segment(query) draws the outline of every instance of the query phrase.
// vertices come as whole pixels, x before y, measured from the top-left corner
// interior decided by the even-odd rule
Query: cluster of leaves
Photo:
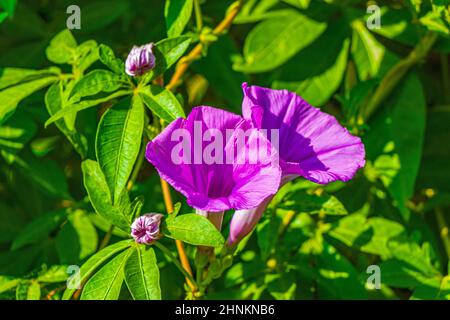
[[[19,1],[14,17],[2,23],[0,30],[0,102],[0,297],[23,299],[68,299],[79,296],[83,299],[155,299],[184,297],[184,274],[174,269],[180,268],[173,239],[185,241],[187,254],[195,262],[195,246],[211,246],[221,253],[227,229],[221,235],[207,219],[193,213],[179,194],[175,198],[183,203],[162,223],[163,238],[154,246],[137,245],[129,237],[131,221],[145,212],[165,212],[158,175],[144,160],[145,144],[165,125],[200,104],[219,106],[240,113],[242,81],[295,92],[312,104],[336,116],[341,123],[365,141],[367,165],[351,182],[320,186],[304,180],[295,180],[281,189],[255,230],[237,246],[233,263],[224,260],[209,280],[205,298],[344,299],[450,299],[448,217],[450,202],[449,176],[446,169],[450,155],[444,143],[449,139],[450,71],[448,67],[450,1],[405,1],[381,6],[381,29],[367,29],[366,1],[245,0],[229,32],[218,37],[210,31],[231,4],[227,1],[175,1],[98,0],[81,3],[82,29],[73,33],[64,29],[68,1],[60,0],[50,7]],[[131,45],[155,41],[156,68],[137,80],[124,73],[124,58]],[[199,41],[203,46],[202,57],[192,65],[175,94],[161,85],[172,76],[176,63]],[[382,290],[372,290],[367,284],[368,266],[380,266]],[[81,265],[79,277],[71,277],[68,266]],[[0,1],[8,14],[16,1]],[[68,281],[81,280],[82,293]],[[432,50],[423,49],[425,41],[431,41]],[[408,53],[423,54],[418,61]],[[231,217],[231,213],[225,215],[224,227]]]

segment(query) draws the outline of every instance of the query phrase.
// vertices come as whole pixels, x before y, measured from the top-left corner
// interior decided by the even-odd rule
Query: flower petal
[[[244,91],[243,110],[244,118],[252,121],[255,126],[259,128],[279,130],[279,150],[283,175],[290,174],[300,175],[314,182],[323,184],[338,180],[347,181],[351,179],[359,168],[363,167],[365,163],[365,150],[360,138],[352,135],[332,116],[323,112],[309,104],[299,96],[286,90],[275,90],[254,86],[248,87],[245,82],[242,86]]]
[[[251,123],[239,116],[229,112],[211,107],[204,106],[194,108],[187,119],[177,119],[165,128],[163,132],[147,145],[146,157],[156,168],[161,176],[177,190],[187,197],[188,204],[197,209],[214,212],[232,209],[246,209],[258,205],[264,198],[275,193],[279,185],[281,173],[277,160],[278,155],[274,152],[266,155],[263,153],[257,163],[251,163],[244,158],[246,153],[252,154],[258,151],[253,149],[255,139],[259,138],[263,139],[270,145],[265,137],[259,133],[252,133],[247,139],[245,144],[235,149],[235,156],[237,160],[244,160],[238,163],[226,161],[227,152],[236,145],[236,134],[241,130],[252,129]],[[204,152],[209,144],[215,142],[216,136],[209,141],[205,141],[204,134],[209,130],[214,130],[222,140],[219,144],[220,148],[219,162],[205,163]],[[173,152],[181,142],[173,137],[179,130],[188,135],[189,154],[184,158],[184,151],[174,156]],[[227,134],[227,129],[231,131],[232,135]]]

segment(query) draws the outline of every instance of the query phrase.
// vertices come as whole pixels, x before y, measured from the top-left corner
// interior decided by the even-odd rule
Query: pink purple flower
[[[150,43],[139,47],[134,46],[130,52],[126,60],[125,65],[125,70],[128,75],[133,76],[139,76],[149,71],[155,67],[155,56],[153,52],[154,43]]]
[[[331,116],[310,105],[299,96],[286,90],[276,90],[255,86],[248,86],[245,82],[242,87],[244,92],[244,98],[242,107],[244,118],[250,120],[255,127],[266,129],[279,129],[279,146],[280,164],[282,171],[282,181],[281,185],[299,176],[320,184],[325,184],[338,180],[347,181],[354,177],[357,170],[365,165],[365,150],[360,138],[352,135]],[[271,199],[265,200],[258,206],[249,210],[239,210],[235,212],[230,225],[229,245],[235,244],[248,234],[258,222]]]
[[[161,214],[153,213],[149,213],[139,217],[132,223],[131,228],[131,234],[137,243],[144,244],[150,244],[157,240],[161,237],[160,231],[159,229],[161,220],[164,216]]]
[[[147,146],[146,157],[156,168],[160,176],[186,197],[189,205],[199,210],[210,212],[220,212],[231,209],[247,209],[255,207],[263,200],[277,191],[280,183],[281,172],[278,162],[278,154],[273,150],[270,143],[259,130],[254,130],[250,122],[235,114],[208,106],[195,107],[186,119],[180,118],[172,122],[154,139]],[[250,132],[243,144],[238,142],[242,132]],[[263,144],[273,152],[259,152],[257,148]],[[251,156],[258,154],[257,161],[251,161]]]

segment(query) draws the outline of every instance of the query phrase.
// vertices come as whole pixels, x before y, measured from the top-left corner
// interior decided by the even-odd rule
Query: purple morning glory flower
[[[159,239],[161,236],[159,228],[161,220],[164,216],[161,214],[154,213],[151,213],[140,216],[131,224],[131,234],[137,243],[144,244],[150,244]]]
[[[347,181],[353,177],[358,169],[365,165],[365,150],[360,138],[352,135],[332,116],[323,112],[309,104],[299,96],[286,90],[276,90],[255,86],[249,86],[245,83],[243,84],[244,98],[242,107],[244,118],[252,121],[257,128],[272,129],[279,129],[279,143],[280,163],[284,176],[288,175],[301,176],[316,183],[323,184],[338,180]]]
[[[147,160],[155,166],[161,177],[169,183],[178,191],[187,197],[187,201],[189,205],[199,210],[209,212],[221,212],[231,209],[247,209],[255,207],[268,196],[275,194],[279,187],[281,172],[278,162],[278,155],[269,142],[260,131],[253,128],[250,122],[235,114],[208,106],[201,106],[193,109],[186,119],[180,118],[170,124],[152,141],[148,143],[146,153]],[[258,152],[263,144],[272,151],[268,152]],[[238,142],[244,132],[249,134],[242,144]],[[257,162],[250,159],[258,153]]]
[[[130,52],[126,60],[125,65],[125,70],[128,75],[133,76],[139,76],[149,71],[155,67],[155,57],[153,51],[154,43],[150,43],[139,47],[134,46]]]
[[[256,128],[279,129],[279,144],[280,164],[282,171],[282,181],[281,185],[299,176],[320,184],[324,184],[338,180],[347,181],[353,177],[358,169],[365,165],[365,150],[360,138],[352,135],[331,116],[310,105],[299,96],[286,90],[276,90],[255,86],[249,86],[245,83],[243,84],[244,98],[242,107],[244,118],[250,120]],[[229,245],[237,243],[252,230],[259,220],[271,199],[271,197],[262,202],[259,206],[249,210],[239,210],[235,212],[230,225]]]

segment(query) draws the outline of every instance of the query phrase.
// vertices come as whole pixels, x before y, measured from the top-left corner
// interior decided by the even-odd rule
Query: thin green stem
[[[114,225],[111,225],[106,234],[102,240],[97,251],[99,251],[106,247],[108,244],[111,238],[112,234],[114,230]]]
[[[160,249],[165,255],[169,257],[169,258],[175,265],[185,277],[189,279],[193,285],[194,284],[197,288],[199,287],[197,283],[192,276],[192,275],[187,272],[183,267],[176,257],[171,253],[169,249],[159,242],[155,242],[154,245]]]
[[[202,16],[201,7],[199,1],[200,0],[194,0],[194,8],[195,16],[197,31],[199,31],[200,32],[203,28],[203,20]]]
[[[442,240],[447,256],[447,259],[450,260],[450,240],[449,227],[448,227],[443,213],[441,209],[440,208],[436,208],[435,210],[435,214],[439,230],[440,236]]]

